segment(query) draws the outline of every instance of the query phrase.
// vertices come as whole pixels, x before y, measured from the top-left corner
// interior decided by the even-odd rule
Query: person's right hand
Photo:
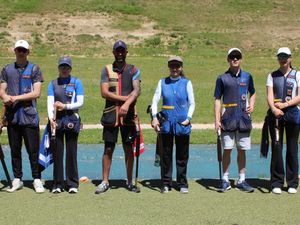
[[[11,96],[9,95],[3,95],[2,98],[4,105],[9,106],[13,103],[11,100]]]
[[[284,112],[280,109],[276,108],[272,110],[273,113],[276,118],[278,118],[284,115]]]
[[[151,125],[154,129],[154,130],[158,132],[159,130],[160,132],[160,127],[159,129],[160,124],[157,118],[153,118],[152,123],[151,121]]]
[[[221,122],[219,121],[215,121],[215,132],[217,133],[221,128]]]
[[[55,121],[52,119],[50,119],[50,120],[51,134],[52,132],[52,131],[56,129],[57,125],[56,121]]]

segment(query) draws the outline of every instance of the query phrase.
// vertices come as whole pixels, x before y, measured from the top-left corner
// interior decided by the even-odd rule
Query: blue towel
[[[42,140],[40,145],[39,152],[39,157],[38,161],[40,165],[44,167],[45,170],[49,165],[51,165],[53,162],[53,156],[52,151],[50,147],[50,139],[49,126],[47,123],[47,125],[44,132]]]

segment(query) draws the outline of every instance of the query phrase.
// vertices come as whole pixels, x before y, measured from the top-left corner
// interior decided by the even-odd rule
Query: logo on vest
[[[73,129],[74,127],[74,123],[68,123],[67,126],[69,129]]]
[[[288,95],[285,99],[286,102],[290,101],[291,99],[290,95],[289,97]]]
[[[246,100],[246,94],[242,94],[241,98],[243,99],[241,100]]]

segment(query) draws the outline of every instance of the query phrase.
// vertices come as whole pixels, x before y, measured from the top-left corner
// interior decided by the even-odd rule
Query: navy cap
[[[120,47],[125,48],[123,49],[127,49],[127,46],[124,41],[120,40],[119,40],[115,42],[113,46],[113,50],[115,50]]]
[[[60,57],[58,62],[58,66],[65,65],[67,65],[71,67],[72,69],[72,62],[71,57],[67,56],[63,56],[61,57]]]

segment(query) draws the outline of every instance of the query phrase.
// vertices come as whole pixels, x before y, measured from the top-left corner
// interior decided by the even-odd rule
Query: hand
[[[290,105],[289,104],[288,102],[281,103],[283,102],[277,102],[274,104],[276,108],[281,109],[286,108]]]
[[[129,106],[125,103],[120,107],[119,112],[119,113],[122,117],[122,115],[126,115],[128,111]]]
[[[215,124],[215,132],[218,133],[218,132],[221,128],[221,123],[218,121],[216,121]]]
[[[186,126],[190,124],[190,121],[187,119],[182,122],[180,123],[184,126]]]
[[[66,109],[66,105],[59,101],[56,101],[54,104],[54,108],[55,106],[57,110],[60,111],[65,110]]]
[[[10,106],[12,103],[11,98],[12,96],[7,95],[3,95],[3,97],[2,97],[4,105]]]
[[[152,128],[153,127],[155,131],[159,132],[160,130],[160,124],[157,118],[153,118],[152,122],[151,123]]]
[[[50,121],[51,133],[53,133],[53,130],[56,130],[57,126],[56,120],[55,122],[53,119],[50,119]]]
[[[17,101],[18,100],[17,96],[10,96],[10,102],[13,103]]]
[[[276,109],[272,110],[273,113],[276,118],[278,118],[284,115],[283,111],[280,109],[274,108]]]
[[[250,107],[249,105],[246,109],[246,113],[251,114],[253,112],[254,108],[254,107],[250,105]]]

